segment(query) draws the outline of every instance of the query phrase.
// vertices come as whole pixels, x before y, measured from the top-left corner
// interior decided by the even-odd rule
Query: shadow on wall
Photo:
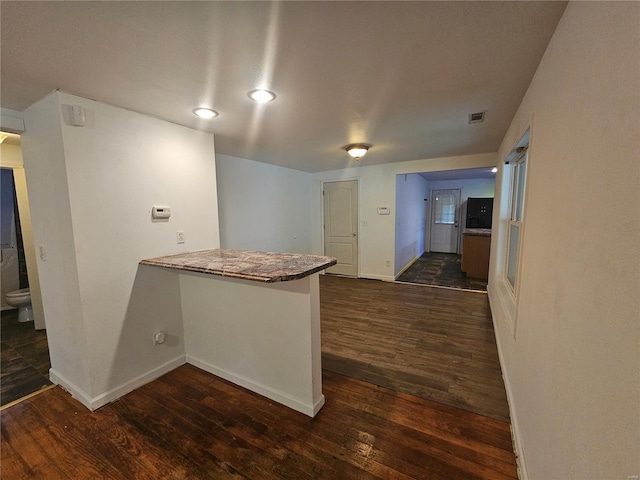
[[[115,351],[107,345],[101,347],[103,355],[111,361],[95,382],[99,398],[106,395],[110,397],[115,393],[115,399],[184,363],[185,354],[179,274],[175,271],[154,267],[139,265],[136,274],[126,312]],[[165,338],[161,344],[154,344],[154,336],[155,332],[165,332]],[[96,372],[101,370],[100,362],[96,362]]]

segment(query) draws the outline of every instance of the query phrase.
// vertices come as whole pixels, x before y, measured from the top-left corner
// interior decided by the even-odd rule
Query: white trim
[[[20,134],[25,131],[25,127],[22,113],[12,110],[4,108],[0,108],[0,127],[3,131]]]
[[[390,282],[394,282],[395,280],[394,276],[390,275],[365,274],[360,274],[358,278],[377,280],[385,281]]]
[[[165,363],[158,367],[127,382],[96,397],[92,398],[75,385],[53,369],[50,369],[50,381],[55,384],[60,386],[70,393],[77,400],[92,411],[94,411],[105,405],[114,401],[123,396],[171,371],[185,363],[185,355],[183,354]]]
[[[510,285],[504,276],[496,278],[495,283],[489,283],[487,286],[487,292],[490,298],[493,296],[498,303],[495,307],[500,307],[501,315],[504,319],[513,337],[515,338],[516,299]],[[498,310],[494,310],[494,305],[492,305],[492,312],[496,312]]]
[[[518,417],[515,409],[515,405],[505,362],[500,339],[497,333],[498,329],[496,325],[495,317],[492,313],[492,321],[494,325],[494,332],[498,353],[499,361],[501,368],[503,380],[507,397],[508,404],[511,423],[511,427],[512,439],[518,472],[518,478],[521,480],[528,480],[529,478],[527,470],[521,432],[519,426]],[[487,292],[489,300],[490,308],[492,312],[496,311],[499,307],[493,300],[492,291],[488,286]],[[500,300],[500,307],[505,306]]]
[[[190,355],[186,355],[186,362],[209,373],[243,387],[290,408],[311,417],[316,415],[325,403],[325,398],[323,394],[311,404],[291,396],[283,392],[270,388],[263,384],[255,381],[243,376],[232,373],[224,369],[219,368],[196,358]]]
[[[417,255],[412,258],[414,259],[412,259],[406,263],[404,267],[394,276],[394,280],[398,280],[396,279],[401,275],[416,261],[423,255],[421,254],[417,254]]]
[[[73,397],[86,407],[92,410],[91,406],[91,400],[89,396],[84,393],[81,389],[67,379],[52,368],[49,371],[49,378],[51,382],[61,387],[66,391],[70,393]]]

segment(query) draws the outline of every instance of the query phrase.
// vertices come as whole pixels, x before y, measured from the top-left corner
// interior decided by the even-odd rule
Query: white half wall
[[[163,270],[138,267],[140,259],[185,251],[219,247],[215,162],[213,135],[61,92],[55,92],[25,111],[26,132],[23,136],[23,152],[29,188],[35,243],[44,247],[46,258],[38,261],[54,376],[72,383],[80,399],[89,399],[89,407],[95,409],[184,361],[184,349],[179,281]],[[85,109],[86,123],[83,127],[72,126],[69,120],[70,105],[79,105]],[[171,206],[172,214],[170,220],[152,220],[151,211],[153,205]],[[169,338],[163,345],[153,346],[152,335],[157,330],[164,330]],[[176,240],[177,230],[184,231],[186,242],[179,245]]]
[[[357,179],[359,183],[360,194],[359,209],[359,245],[360,277],[393,281],[395,277],[395,235],[396,213],[396,175],[402,174],[490,167],[495,166],[498,158],[496,153],[482,154],[410,161],[388,164],[354,167],[312,174],[312,253],[323,254],[322,220],[323,215],[322,184],[326,182]],[[376,209],[382,205],[390,208],[390,215],[378,215]],[[360,161],[366,163],[366,157]]]
[[[424,201],[428,196],[428,188],[429,182],[419,174],[402,174],[396,176],[396,205],[395,234],[395,261],[394,276],[397,277],[399,273],[425,252],[425,237],[427,202]]]
[[[640,28],[640,4],[636,2],[570,2],[499,150],[503,160],[529,126],[531,130],[518,296],[513,319],[505,307],[510,300],[501,288],[500,256],[505,254],[500,242],[493,241],[489,291],[499,349],[507,387],[523,479],[636,479],[640,473],[640,220]],[[505,196],[500,171],[496,184],[496,200]],[[494,214],[494,222],[506,216],[504,208]]]
[[[293,253],[311,253],[311,174],[305,172],[231,156],[216,154],[216,161],[221,244],[222,248]]]
[[[189,363],[313,417],[325,403],[322,391],[319,286],[318,274],[292,281],[268,283],[180,272],[186,350]]]

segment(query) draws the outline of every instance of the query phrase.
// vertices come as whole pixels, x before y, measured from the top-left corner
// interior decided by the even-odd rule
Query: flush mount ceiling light
[[[345,149],[350,156],[357,160],[358,160],[366,154],[371,145],[365,144],[350,144],[345,147]]]
[[[251,99],[259,103],[267,103],[273,101],[276,97],[275,93],[267,90],[260,89],[256,89],[251,91],[247,94]]]
[[[0,133],[0,144],[4,142],[4,140],[8,138],[8,135],[4,134],[5,133]]]
[[[210,119],[218,116],[218,114],[215,110],[208,108],[204,107],[200,107],[192,110],[193,113],[197,116],[204,119]]]
[[[491,170],[492,173],[497,173],[498,170],[497,167],[493,167]]]

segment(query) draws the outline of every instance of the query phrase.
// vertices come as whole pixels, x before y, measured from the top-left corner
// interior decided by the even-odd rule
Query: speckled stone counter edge
[[[480,236],[491,236],[492,234],[492,230],[490,229],[468,228],[463,231],[463,235]]]
[[[233,278],[269,283],[297,280],[321,271],[337,263],[336,258],[313,255],[218,249],[212,249],[145,259],[138,263],[145,265]]]

